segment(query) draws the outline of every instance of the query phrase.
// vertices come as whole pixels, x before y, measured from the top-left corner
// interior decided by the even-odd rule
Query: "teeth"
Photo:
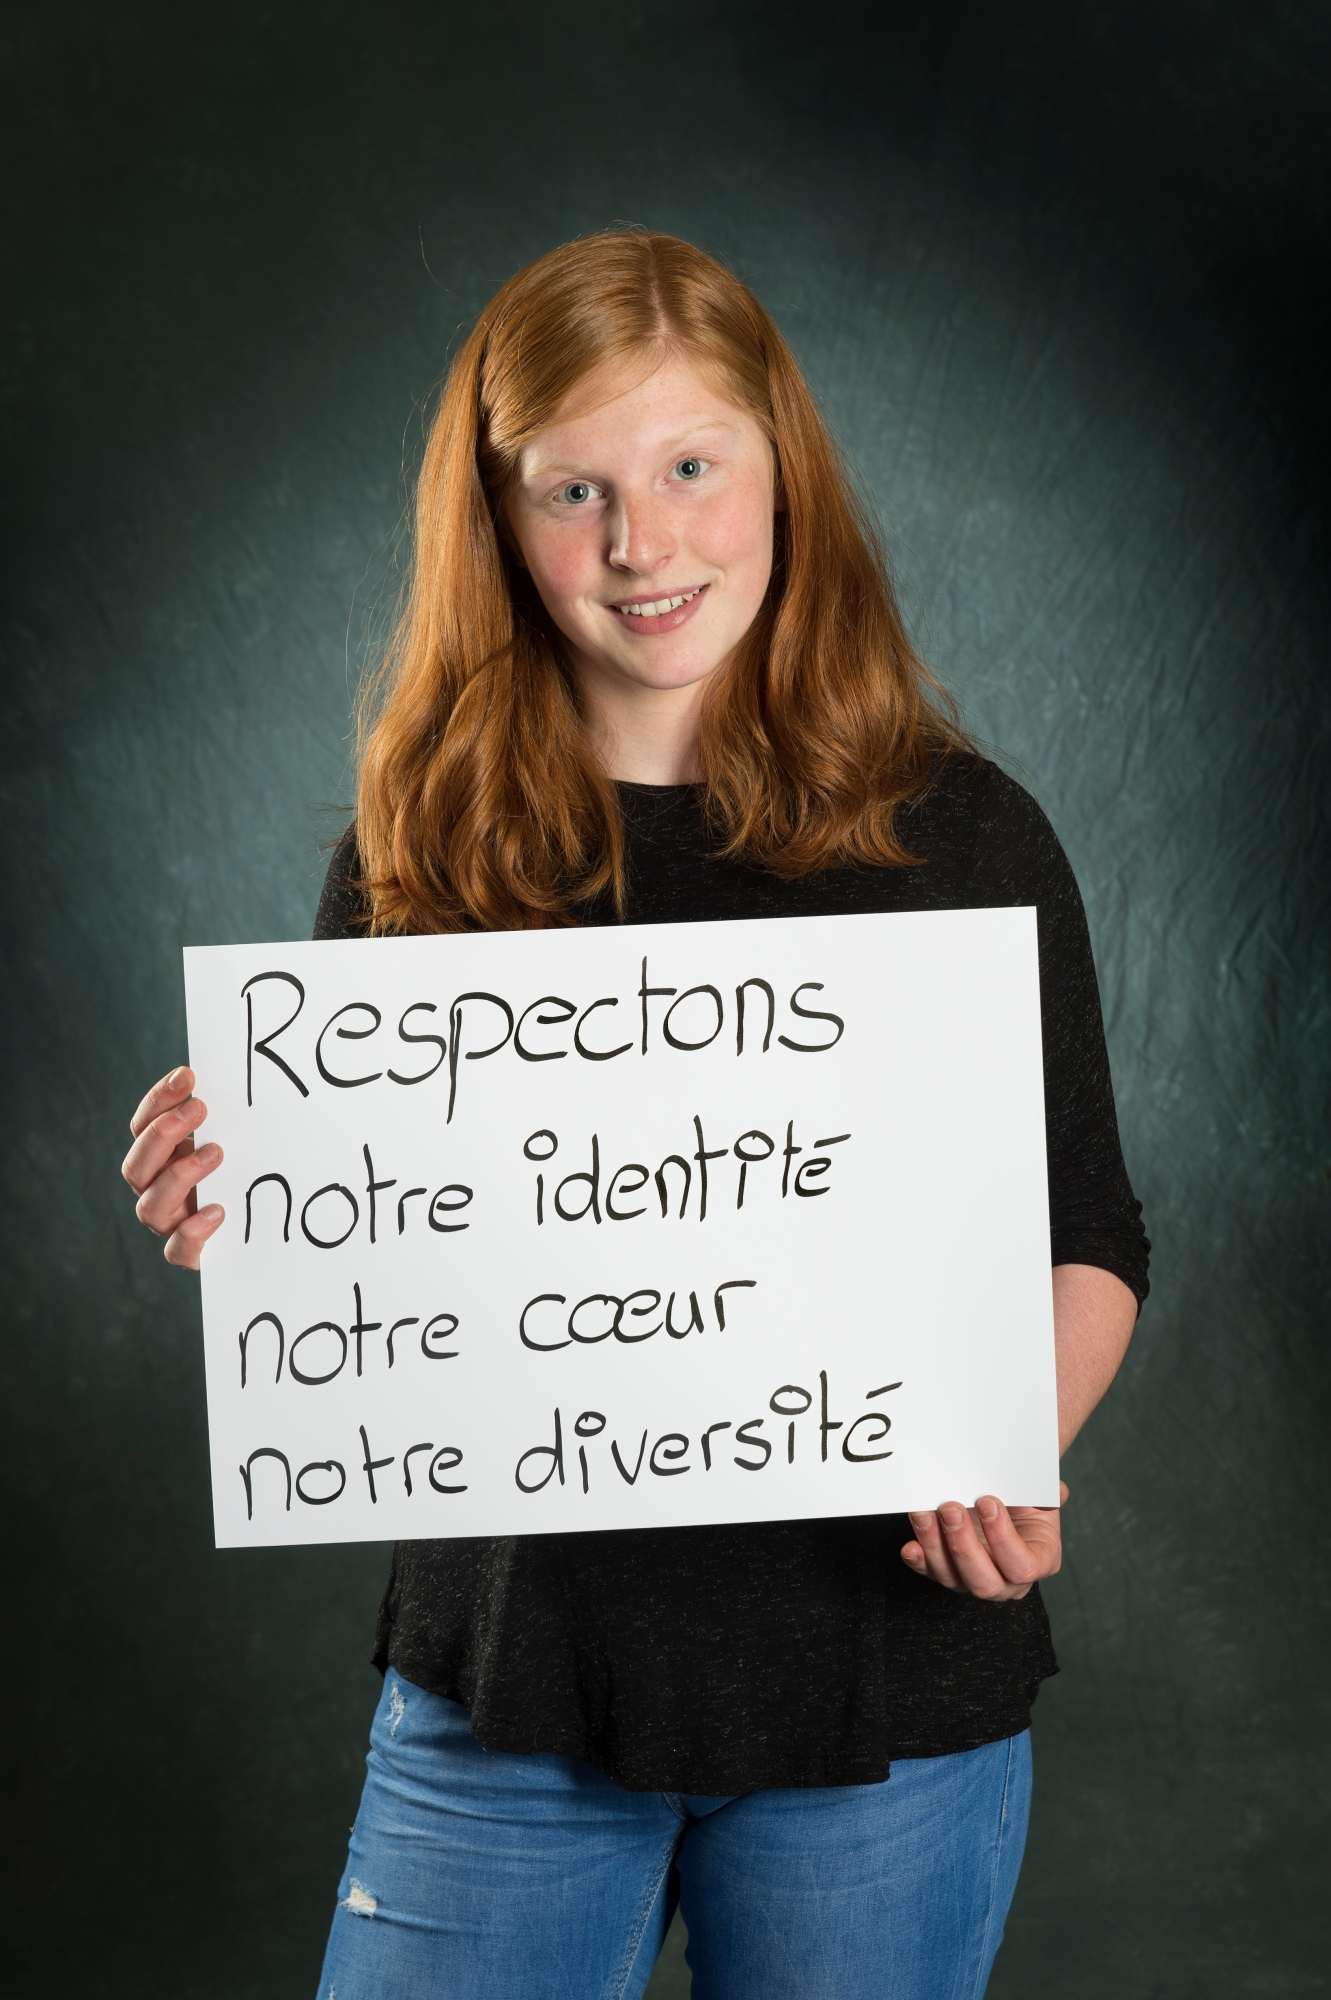
[[[697,590],[686,594],[674,596],[662,600],[619,606],[622,614],[641,617],[653,617],[662,615],[691,601],[698,594]]]

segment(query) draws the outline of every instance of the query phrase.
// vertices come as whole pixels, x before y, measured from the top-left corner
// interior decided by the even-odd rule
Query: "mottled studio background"
[[[307,933],[333,806],[349,799],[348,698],[385,592],[422,413],[459,329],[513,268],[558,241],[623,217],[684,234],[726,257],[773,308],[878,498],[930,656],[1048,809],[1081,875],[1097,950],[1129,1164],[1156,1244],[1155,1288],[1122,1381],[1070,1458],[1069,1558],[1050,1596],[1065,1671],[1037,1705],[1038,1794],[1029,1859],[991,1991],[1002,2000],[1207,2000],[1326,1992],[1327,1513],[1327,542],[1317,483],[1328,447],[1327,184],[1331,9],[1294,0],[931,0],[706,0],[11,4],[3,19],[4,631],[4,1237],[7,1757],[0,1986],[41,2000],[304,2000],[312,1991],[378,1682],[365,1660],[385,1551],[212,1551],[196,1285],[163,1265],[116,1176],[129,1108],[184,1049],[179,946]]]

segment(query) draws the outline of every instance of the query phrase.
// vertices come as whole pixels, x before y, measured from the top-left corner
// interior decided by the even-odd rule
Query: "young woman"
[[[1146,1289],[1147,1246],[1121,1158],[1086,923],[1066,857],[1033,799],[972,747],[908,641],[876,536],[783,339],[751,293],[687,243],[629,230],[572,243],[521,271],[491,301],[452,367],[422,465],[412,585],[367,713],[356,818],[333,858],[317,919],[317,937],[1031,904],[1038,910],[1060,1428],[1070,1442],[1115,1376]],[[588,2000],[641,1994],[678,1894],[698,2000],[972,2000],[984,1991],[1021,1861],[1030,1792],[1029,1707],[1055,1664],[1037,1580],[1060,1566],[1059,1516],[989,1498],[916,1516],[400,1544],[383,1603],[375,1659],[385,1675],[362,1804],[333,1924],[319,2000]],[[206,1114],[182,1068],[139,1107],[125,1173],[169,1261],[193,1269],[222,1212],[195,1199],[220,1150],[193,1140]]]

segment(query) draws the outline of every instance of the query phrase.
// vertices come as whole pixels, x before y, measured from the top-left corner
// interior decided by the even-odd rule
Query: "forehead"
[[[603,364],[575,385],[546,426],[529,439],[520,456],[524,475],[584,452],[646,448],[667,444],[699,430],[762,434],[753,417],[730,398],[715,375],[686,357],[672,356],[662,361],[636,356]]]

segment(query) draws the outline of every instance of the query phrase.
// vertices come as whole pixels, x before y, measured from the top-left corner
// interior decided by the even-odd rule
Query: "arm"
[[[1148,1246],[1122,1158],[1095,971],[1085,916],[1073,872],[1047,820],[1028,793],[991,766],[975,789],[976,841],[966,900],[971,907],[1033,905],[1037,909],[1060,1452],[1066,1450],[1114,1378],[1131,1337],[1138,1303],[1146,1297]],[[901,1550],[907,1566],[949,1588],[993,1599],[1024,1596],[1039,1577],[1056,1573],[1062,1559],[1058,1510],[1006,1508],[994,1496],[982,1496],[974,1511],[952,1502],[912,1519],[916,1537]]]
[[[1055,1267],[1052,1273],[1060,1456],[1067,1449],[1107,1391],[1124,1359],[1137,1320],[1137,1300],[1127,1286],[1110,1272],[1088,1265],[1068,1264]]]
[[[947,1501],[936,1512],[910,1515],[916,1539],[903,1545],[901,1557],[912,1570],[949,1588],[995,1602],[1024,1597],[1037,1579],[1056,1574],[1062,1563],[1060,1510],[1005,1506],[994,1496],[983,1496],[973,1510]],[[1067,1449],[1113,1381],[1130,1342],[1137,1315],[1137,1300],[1127,1286],[1110,1272],[1088,1265],[1066,1264],[1052,1271],[1060,1454]]]

